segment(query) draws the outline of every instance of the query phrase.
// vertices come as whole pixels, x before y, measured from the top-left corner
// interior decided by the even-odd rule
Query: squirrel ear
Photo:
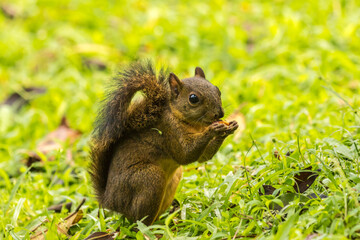
[[[178,77],[173,73],[170,73],[169,80],[170,87],[172,95],[177,96],[179,93],[181,89],[183,84],[182,83]]]
[[[205,75],[203,70],[199,67],[196,67],[195,70],[195,76],[197,77],[201,77],[205,79]]]

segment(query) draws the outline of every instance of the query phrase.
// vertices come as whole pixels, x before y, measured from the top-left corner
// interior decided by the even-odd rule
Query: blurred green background
[[[62,115],[67,114],[73,126],[89,132],[96,107],[96,103],[102,95],[105,86],[116,66],[136,59],[151,58],[158,64],[165,65],[181,77],[193,74],[194,66],[201,66],[210,80],[223,88],[225,104],[229,105],[228,113],[241,104],[246,106],[245,112],[255,104],[271,101],[273,107],[277,107],[279,111],[292,111],[291,105],[302,100],[304,104],[329,105],[328,92],[321,85],[330,86],[351,99],[359,88],[359,53],[360,49],[359,8],[355,1],[214,1],[208,2],[186,1],[85,1],[2,1],[3,5],[15,13],[14,20],[1,15],[0,56],[1,99],[24,86],[47,86],[49,93],[32,103],[36,116],[32,117],[33,121],[42,122],[46,128],[54,128]],[[96,58],[108,66],[105,72],[90,70],[84,67],[84,59]],[[42,136],[42,132],[24,126],[24,134],[29,133],[33,136]],[[12,129],[10,125],[3,123],[1,129],[2,135]],[[326,109],[311,110],[311,116]],[[268,116],[268,121],[274,121],[274,117]],[[279,128],[287,127],[280,122]],[[269,106],[265,106],[263,111],[268,111]]]
[[[113,75],[118,67],[137,59],[151,58],[158,66],[166,65],[181,78],[193,75],[196,66],[202,67],[208,79],[220,87],[227,117],[235,111],[242,129],[235,138],[228,140],[216,158],[208,163],[205,173],[198,172],[196,164],[187,171],[177,196],[183,206],[186,201],[204,204],[204,210],[210,203],[204,200],[192,199],[190,195],[206,194],[207,188],[220,185],[227,174],[237,166],[248,165],[253,169],[254,185],[262,179],[260,173],[271,166],[276,170],[292,167],[301,168],[308,164],[318,164],[316,158],[306,157],[306,162],[274,163],[272,153],[275,149],[284,154],[288,151],[303,148],[304,154],[333,148],[324,139],[330,137],[342,142],[351,138],[353,143],[346,145],[354,158],[346,168],[353,176],[358,176],[358,153],[354,150],[359,138],[360,36],[360,2],[354,0],[280,1],[243,0],[235,1],[109,1],[62,0],[58,1],[32,0],[0,1],[0,103],[15,91],[32,101],[18,111],[13,107],[0,105],[0,178],[1,212],[6,216],[0,226],[18,230],[36,218],[43,215],[46,207],[64,199],[76,202],[84,196],[91,197],[91,187],[86,171],[88,149],[87,144],[99,104]],[[66,155],[64,151],[54,153],[55,161],[45,161],[45,173],[29,173],[11,198],[11,192],[26,168],[22,161],[25,151],[34,150],[41,139],[58,126],[63,116],[67,117],[71,127],[82,132],[82,137],[71,148],[74,157],[72,165],[65,161]],[[341,227],[331,228],[331,223],[324,223],[318,219],[308,225],[295,225],[292,231],[306,232],[300,238],[323,226],[322,233],[349,236],[356,233],[357,222],[348,221],[342,225],[338,213],[327,210],[330,218],[339,218]],[[269,211],[264,210],[257,221],[247,233],[257,235],[275,234],[277,230],[266,230],[259,222]],[[229,221],[229,229],[218,227],[227,236],[232,236],[236,233],[230,229],[247,229],[248,222]],[[250,196],[246,184],[246,179],[243,173],[233,190],[242,192],[241,200]],[[24,92],[23,87],[46,87],[46,93],[34,97]],[[97,207],[96,201],[92,197],[88,204],[89,213]],[[244,161],[244,154],[253,144],[252,138],[256,140],[258,149],[253,147]],[[66,182],[60,186],[55,185],[54,175]],[[350,178],[335,171],[340,182]],[[17,215],[13,215],[18,202],[24,198]],[[357,177],[349,186],[356,189],[359,184]],[[199,230],[192,236],[200,236],[205,231]],[[242,204],[238,208],[245,209],[249,199]],[[82,234],[95,229],[95,223]],[[262,166],[259,161],[260,153],[265,162]],[[283,180],[279,177],[274,178],[280,185]],[[180,231],[188,233],[187,224]],[[218,216],[211,210],[212,218]],[[359,207],[355,204],[354,209],[359,212]],[[324,205],[318,203],[319,211]],[[222,226],[218,221],[214,226]],[[334,186],[335,192],[341,190]],[[320,178],[325,179],[327,172]]]

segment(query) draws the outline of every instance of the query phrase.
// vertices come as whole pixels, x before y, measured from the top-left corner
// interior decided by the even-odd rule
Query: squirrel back
[[[126,134],[148,128],[155,124],[161,117],[161,115],[168,101],[169,96],[165,70],[161,69],[157,77],[153,65],[150,61],[142,62],[139,61],[131,64],[114,77],[113,89],[108,92],[95,122],[95,127],[91,142],[91,158],[90,173],[96,194],[100,202],[106,188],[108,172],[112,157],[117,145]],[[139,100],[132,102],[133,97],[137,92],[141,92],[144,96]]]

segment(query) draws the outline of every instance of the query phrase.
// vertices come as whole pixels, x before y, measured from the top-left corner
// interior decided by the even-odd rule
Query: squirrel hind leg
[[[140,220],[146,217],[144,221],[145,225],[151,225],[159,217],[164,194],[166,186],[166,181],[162,169],[154,165],[149,165],[151,166],[146,166],[142,169],[137,171],[132,177],[132,181],[135,186],[134,190],[135,194],[131,206],[131,218],[136,220]]]

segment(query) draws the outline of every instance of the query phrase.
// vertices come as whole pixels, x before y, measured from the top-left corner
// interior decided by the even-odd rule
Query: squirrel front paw
[[[230,124],[226,127],[228,127],[227,129],[227,133],[228,135],[233,134],[235,130],[240,126],[238,124],[235,120],[228,123]]]
[[[230,121],[228,125],[224,123],[220,122],[216,122],[212,123],[209,127],[211,132],[216,136],[225,137],[233,133],[238,127],[238,123],[235,121]]]

